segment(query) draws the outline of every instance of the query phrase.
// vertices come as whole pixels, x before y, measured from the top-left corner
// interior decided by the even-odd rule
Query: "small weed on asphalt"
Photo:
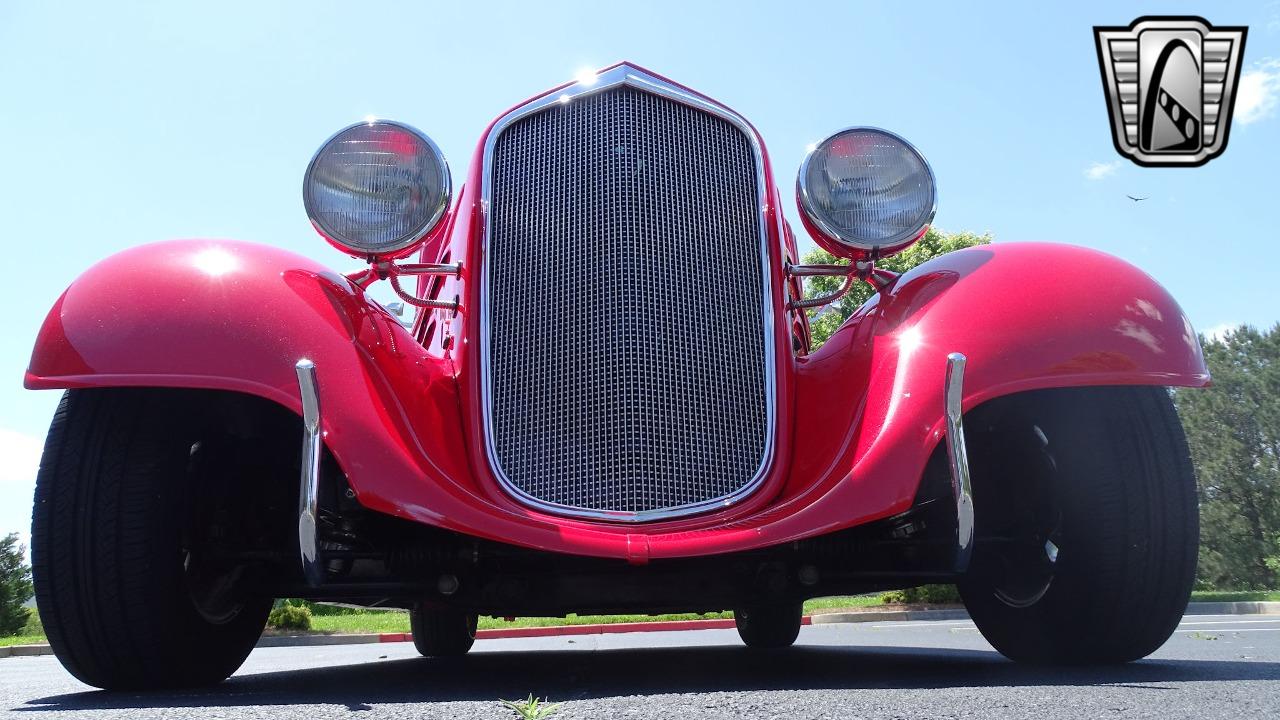
[[[530,694],[527,699],[514,701],[501,700],[502,705],[515,712],[521,720],[541,720],[548,717],[554,713],[561,707],[563,703],[546,704],[545,700],[537,698]]]

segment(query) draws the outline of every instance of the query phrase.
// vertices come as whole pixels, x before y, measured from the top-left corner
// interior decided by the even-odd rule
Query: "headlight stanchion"
[[[462,263],[415,263],[397,264],[389,262],[376,263],[373,268],[379,275],[387,277],[395,293],[406,302],[417,307],[449,310],[455,315],[461,305],[456,295],[453,300],[447,301],[419,297],[404,290],[398,278],[403,275],[460,276],[462,269]]]
[[[886,269],[877,268],[871,260],[859,259],[848,265],[834,264],[797,265],[788,263],[785,268],[786,276],[795,278],[816,277],[844,277],[845,281],[837,291],[812,299],[794,298],[788,302],[788,309],[805,309],[823,306],[838,300],[849,292],[855,279],[862,280],[872,285],[878,292],[886,289],[896,281],[899,275]]]

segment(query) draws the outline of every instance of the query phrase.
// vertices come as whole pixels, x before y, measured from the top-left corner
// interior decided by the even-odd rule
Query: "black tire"
[[[1196,483],[1183,431],[1168,392],[1164,388],[1116,387],[1044,391],[998,400],[965,416],[970,442],[978,538],[969,572],[958,586],[967,608],[984,637],[1000,652],[1013,660],[1038,663],[1103,664],[1128,662],[1150,655],[1172,635],[1186,608],[1195,575],[1199,533]],[[1028,529],[1028,523],[1040,523],[1040,530]]]
[[[478,615],[457,610],[419,605],[410,611],[411,629],[414,644],[419,653],[425,657],[455,657],[465,655],[474,644],[478,620]]]
[[[796,641],[802,622],[803,610],[801,602],[784,602],[749,606],[734,611],[735,625],[742,640],[748,648],[761,649],[772,649],[789,647]]]
[[[163,390],[94,390],[67,391],[54,415],[38,473],[33,514],[32,560],[38,610],[54,653],[70,673],[87,684],[110,690],[204,686],[222,681],[239,667],[262,633],[271,599],[254,599],[221,606],[215,619],[199,609],[189,582],[191,556],[185,547],[189,458],[193,449],[189,408],[179,405]]]

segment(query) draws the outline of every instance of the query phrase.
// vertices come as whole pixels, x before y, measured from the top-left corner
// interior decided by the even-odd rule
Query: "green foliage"
[[[1192,592],[1191,602],[1280,602],[1280,591],[1233,591],[1229,590],[1215,591],[1204,591],[1198,590]]]
[[[562,703],[548,704],[530,694],[527,699],[514,701],[500,700],[503,706],[514,711],[521,720],[540,720],[549,716],[554,713],[561,707]]]
[[[277,629],[310,630],[312,625],[312,615],[309,607],[285,603],[273,608],[268,617],[268,626]]]
[[[885,604],[956,604],[962,602],[955,585],[924,585],[916,587],[887,592],[880,597]]]
[[[949,233],[931,228],[921,240],[901,253],[877,261],[877,267],[901,273],[938,256],[952,251],[974,246],[988,244],[993,240],[989,234],[978,235],[970,232]],[[866,282],[856,282],[848,294],[833,304],[809,310],[814,350],[821,346],[853,312],[875,293],[874,289]],[[838,277],[814,277],[806,280],[806,297],[810,298],[835,292],[843,283],[843,279]],[[807,253],[802,260],[803,264],[830,264],[838,261],[833,255],[819,248]]]
[[[33,609],[29,609],[29,618],[19,634],[31,636],[45,636],[45,632],[43,626],[42,621],[37,611]]]
[[[33,596],[33,591],[30,567],[24,563],[25,548],[20,544],[16,533],[10,533],[0,540],[0,636],[11,636],[19,634],[27,623],[30,611],[22,605]]]
[[[397,609],[356,607],[319,602],[300,599],[289,599],[284,601],[289,604],[308,608],[313,617],[363,615],[397,613],[402,611]]]
[[[1207,588],[1269,589],[1280,585],[1280,541],[1280,402],[1280,324],[1265,332],[1244,325],[1221,339],[1201,339],[1214,386],[1207,389],[1176,390],[1174,396],[1197,471],[1201,505],[1201,542],[1198,587]]]

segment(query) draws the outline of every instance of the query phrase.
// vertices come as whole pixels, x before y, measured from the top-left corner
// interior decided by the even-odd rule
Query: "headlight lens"
[[[804,160],[798,179],[799,202],[811,225],[830,239],[860,252],[888,253],[903,249],[921,236],[932,221],[936,208],[936,188],[932,170],[922,155],[909,143],[895,134],[875,128],[852,128],[835,134],[817,145]]]
[[[409,126],[389,121],[378,120],[354,125],[339,132],[323,145],[310,163],[304,178],[304,204],[308,215],[321,234],[343,249],[357,256],[393,253],[411,246],[435,226],[446,211],[451,192],[449,168],[441,152],[426,135]]]

